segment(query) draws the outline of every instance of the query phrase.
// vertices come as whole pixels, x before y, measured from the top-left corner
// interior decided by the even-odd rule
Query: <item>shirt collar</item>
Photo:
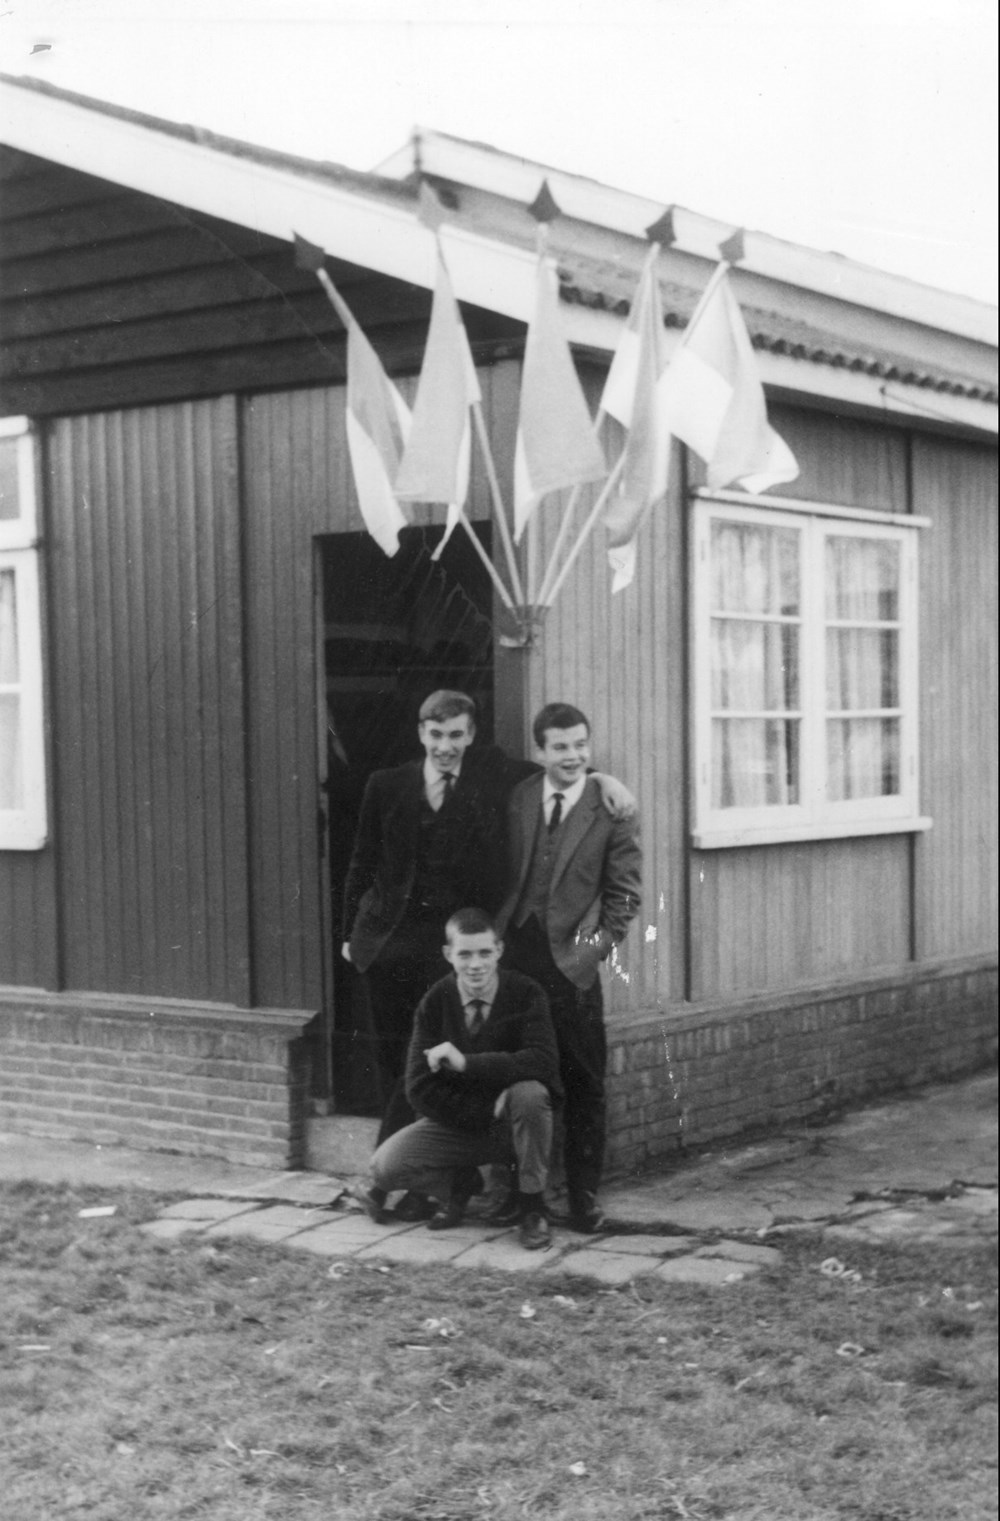
[[[425,757],[423,768],[423,775],[425,791],[429,796],[434,795],[435,789],[439,791],[444,786],[444,774],[433,763],[429,757]],[[461,772],[461,759],[452,772],[448,773],[457,781]]]
[[[462,1001],[463,1009],[468,1010],[471,1004],[478,1001],[484,1006],[484,1012],[488,1013],[496,997],[498,990],[498,976],[494,976],[491,983],[478,993],[466,998],[463,991],[459,987],[459,994]]]
[[[586,772],[570,787],[565,789],[554,787],[547,775],[544,779],[543,790],[543,805],[547,805],[556,792],[561,792],[563,797],[563,817],[580,800],[588,778]]]

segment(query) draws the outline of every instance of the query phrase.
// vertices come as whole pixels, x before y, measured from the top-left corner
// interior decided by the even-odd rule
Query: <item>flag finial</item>
[[[719,246],[719,254],[721,259],[731,264],[737,264],[745,258],[745,245],[744,232],[742,228],[738,228],[723,242]]]
[[[437,233],[446,219],[445,209],[439,196],[426,179],[421,179],[418,190],[418,206],[417,210],[418,220],[431,231]]]
[[[297,268],[317,273],[324,268],[326,255],[323,249],[301,237],[298,233],[294,233],[295,263]]]
[[[532,217],[539,223],[549,223],[560,215],[560,208],[549,187],[547,180],[543,180],[541,187],[533,202],[529,205],[528,210]]]
[[[674,224],[674,206],[667,206],[659,218],[645,228],[645,235],[648,241],[668,247],[675,243],[677,239]]]

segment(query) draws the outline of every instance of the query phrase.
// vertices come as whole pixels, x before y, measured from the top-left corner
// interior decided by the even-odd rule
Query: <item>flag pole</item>
[[[349,308],[337,290],[325,269],[321,268],[315,271],[319,281],[338,315],[346,328],[357,322]]]
[[[492,504],[507,564],[514,601],[520,602],[523,597],[519,571],[502,498],[481,401],[476,399],[471,405],[477,436],[483,455]],[[438,257],[447,271],[448,267],[441,234],[442,209],[433,190],[423,182],[420,188],[420,218],[433,234]],[[512,608],[514,603],[504,590],[505,605]],[[499,578],[494,574],[494,583],[500,586]]]
[[[572,489],[552,552],[539,589],[538,598],[540,604],[544,605],[550,585],[554,578],[558,559],[565,545],[582,491],[582,485],[578,483]],[[599,431],[607,415],[602,406],[594,419],[595,432]]]
[[[529,609],[536,606],[538,602],[538,564],[539,560],[538,515],[539,502],[531,513],[526,526],[526,553],[527,605]],[[536,233],[536,251],[537,261],[540,265],[545,259],[548,244],[550,224],[548,218],[551,213],[546,195],[547,187],[545,183],[535,204],[539,207],[539,217]]]
[[[459,509],[459,519],[466,531],[480,559],[490,575],[497,592],[506,608],[516,616],[516,608],[513,600],[499,573],[475,532],[463,509]]]
[[[558,557],[562,552],[581,493],[582,487],[578,485],[573,488],[566,510],[539,593],[539,602],[545,604],[557,572]],[[639,289],[648,265],[654,263],[662,250],[662,243],[654,238],[639,275]],[[599,432],[608,415],[602,401],[594,420],[595,432]],[[660,225],[654,224],[650,232]]]
[[[691,333],[701,318],[711,297],[723,278],[733,266],[741,262],[745,256],[745,243],[743,229],[738,227],[730,236],[719,245],[719,261],[688,323],[681,340],[682,344],[688,341]]]
[[[551,606],[566,579],[584,544],[589,537],[612,492],[617,485],[623,470],[625,461],[625,448],[621,453],[599,494],[596,501],[559,573],[544,599],[544,606]]]
[[[523,599],[523,590],[513,544],[506,518],[501,492],[490,445],[481,401],[472,402],[472,411],[476,426],[477,435],[483,454],[490,491],[515,599],[520,603]]]

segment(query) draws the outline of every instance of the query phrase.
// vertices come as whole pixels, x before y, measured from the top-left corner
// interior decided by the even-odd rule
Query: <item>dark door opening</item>
[[[441,527],[404,529],[396,556],[386,557],[367,533],[338,534],[318,539],[322,688],[320,722],[326,736],[325,823],[332,945],[328,950],[328,1027],[331,1031],[330,1073],[333,1107],[339,1113],[376,1114],[369,1022],[362,980],[340,955],[343,890],[364,788],[371,771],[422,756],[417,731],[419,704],[436,688],[455,688],[474,696],[479,710],[477,744],[493,741],[493,599],[490,578],[463,530],[455,532],[437,563],[430,556],[444,534]],[[475,527],[486,552],[490,552],[490,524]]]

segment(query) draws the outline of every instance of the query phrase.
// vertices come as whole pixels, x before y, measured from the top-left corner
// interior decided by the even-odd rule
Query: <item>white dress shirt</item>
[[[571,810],[579,800],[583,793],[588,778],[584,773],[571,787],[564,789],[554,786],[546,775],[543,786],[543,808],[546,826],[549,824],[554,806],[554,798],[558,792],[562,797],[562,813],[561,818],[563,822]]]

